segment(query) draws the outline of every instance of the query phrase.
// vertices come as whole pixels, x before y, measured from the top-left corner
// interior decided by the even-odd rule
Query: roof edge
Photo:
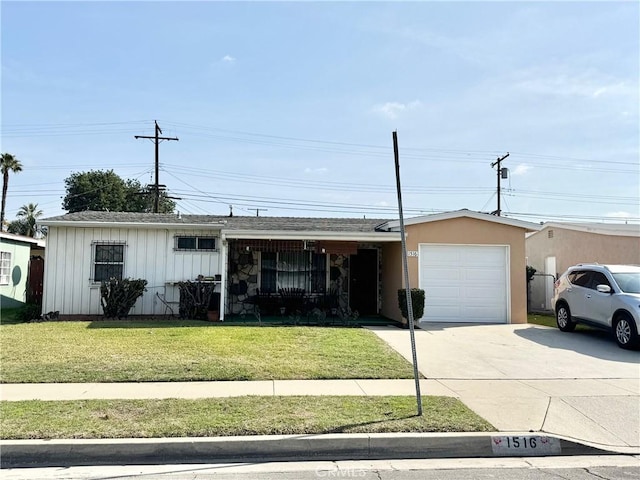
[[[530,232],[535,232],[541,229],[540,225],[535,223],[504,217],[474,211],[466,209],[459,210],[410,218],[404,220],[404,225],[411,225],[461,218],[469,218],[507,225],[524,229]],[[380,228],[386,228],[390,229],[399,228],[400,224],[400,220],[393,220],[381,225]]]

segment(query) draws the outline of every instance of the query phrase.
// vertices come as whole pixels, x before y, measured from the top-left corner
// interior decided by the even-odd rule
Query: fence
[[[554,291],[555,276],[551,274],[541,274],[535,273],[528,285],[527,306],[528,313],[537,312],[543,312],[548,313],[554,311],[551,302]]]

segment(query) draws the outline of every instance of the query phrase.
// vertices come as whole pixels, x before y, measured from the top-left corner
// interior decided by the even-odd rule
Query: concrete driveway
[[[500,431],[538,431],[559,435],[605,449],[626,453],[640,453],[640,352],[621,350],[606,333],[597,331],[565,333],[553,328],[534,325],[485,325],[423,324],[415,331],[419,371],[426,377],[453,391],[466,405],[490,422]],[[369,328],[411,362],[410,331],[387,327]],[[422,395],[435,394],[423,390]]]

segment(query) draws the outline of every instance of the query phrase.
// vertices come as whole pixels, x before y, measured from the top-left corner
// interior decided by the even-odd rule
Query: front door
[[[367,315],[377,314],[377,303],[378,290],[377,286],[378,274],[378,251],[375,249],[358,249],[357,255],[351,255],[350,260],[350,306],[352,310],[359,312],[360,316]]]

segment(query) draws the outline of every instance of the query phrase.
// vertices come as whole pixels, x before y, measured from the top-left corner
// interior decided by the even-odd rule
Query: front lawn
[[[262,327],[213,325],[197,321],[101,321],[97,322],[58,322],[1,324],[0,329],[0,383],[180,381],[255,380],[289,379],[413,378],[412,366],[375,335],[365,329],[316,327]]]
[[[416,417],[416,397],[354,397],[350,396],[316,397],[267,397],[249,396],[244,397],[191,400],[181,399],[157,400],[97,400],[48,402],[40,401],[0,402],[0,439],[134,438],[228,436],[247,435],[402,432],[456,432],[495,431],[493,427],[453,397],[423,397],[423,417]]]

